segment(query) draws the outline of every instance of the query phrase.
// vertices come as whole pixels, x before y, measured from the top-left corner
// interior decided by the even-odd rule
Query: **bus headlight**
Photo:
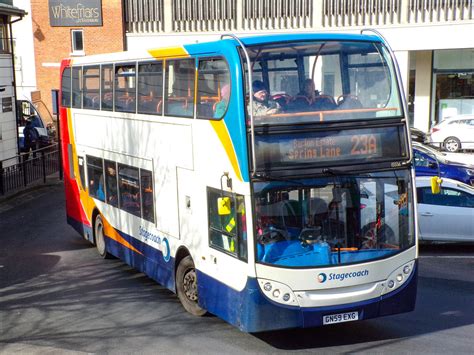
[[[298,306],[298,303],[294,294],[290,287],[284,284],[277,282],[269,280],[262,279],[258,279],[259,285],[264,295],[271,300],[278,303],[288,305]]]
[[[408,280],[410,275],[413,271],[415,262],[414,260],[401,266],[392,272],[388,278],[387,278],[386,282],[382,291],[382,295],[393,291],[398,288]]]

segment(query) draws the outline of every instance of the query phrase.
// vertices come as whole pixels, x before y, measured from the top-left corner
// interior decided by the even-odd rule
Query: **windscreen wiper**
[[[303,184],[301,181],[289,179],[288,178],[272,176],[272,175],[265,173],[259,173],[255,174],[255,177],[259,179],[273,181],[280,181],[287,182],[304,186],[304,182]]]

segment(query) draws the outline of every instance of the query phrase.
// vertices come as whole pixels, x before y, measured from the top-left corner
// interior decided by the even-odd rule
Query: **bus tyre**
[[[182,259],[178,266],[176,273],[176,278],[177,294],[179,299],[186,311],[196,316],[202,316],[206,314],[206,310],[199,306],[198,302],[197,279],[197,275],[193,261],[190,256],[187,256]]]
[[[110,258],[110,254],[107,252],[106,247],[104,233],[104,226],[102,218],[100,214],[98,214],[95,219],[94,228],[94,237],[97,250],[99,254],[102,258],[106,259]]]
[[[459,139],[455,137],[449,137],[445,139],[444,144],[444,149],[450,152],[456,152],[460,150],[461,148],[461,143]]]

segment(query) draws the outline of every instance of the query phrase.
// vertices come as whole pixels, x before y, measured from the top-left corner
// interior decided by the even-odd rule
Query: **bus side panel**
[[[355,303],[324,307],[306,308],[285,306],[271,301],[263,295],[255,278],[248,278],[247,284],[244,290],[240,292],[232,289],[203,273],[198,272],[200,304],[211,313],[216,315],[242,330],[248,332],[257,332],[290,328],[304,328],[315,327],[323,325],[323,316],[328,315],[357,311],[360,320],[413,311],[415,305],[417,284],[417,262],[409,280],[397,290],[384,296]]]
[[[68,147],[71,143],[69,131],[70,109],[61,107],[60,112],[61,127],[60,131],[61,137],[61,144],[62,164],[64,175],[64,181],[66,204],[66,211],[68,222],[74,229],[84,236],[85,234],[92,235],[91,230],[91,226],[85,214],[80,198],[80,194],[78,185],[75,179],[71,174],[70,167],[70,159],[75,160],[73,156],[70,156]],[[74,161],[71,163],[75,164]]]

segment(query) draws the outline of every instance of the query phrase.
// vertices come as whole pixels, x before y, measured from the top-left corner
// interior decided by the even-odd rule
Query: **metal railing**
[[[31,185],[43,182],[46,183],[46,177],[60,171],[59,151],[58,144],[54,144],[29,153],[24,153],[12,158],[0,161],[0,196],[23,189]]]
[[[348,27],[415,25],[426,23],[442,23],[456,21],[468,21],[474,19],[473,0],[123,0],[127,33],[152,33],[238,31],[273,30]]]
[[[473,20],[473,0],[409,0],[408,18],[408,22],[437,22],[463,20]]]
[[[347,26],[389,25],[401,23],[401,16],[402,0],[348,0],[344,1],[334,0],[324,0],[323,5],[323,26],[328,27]]]

